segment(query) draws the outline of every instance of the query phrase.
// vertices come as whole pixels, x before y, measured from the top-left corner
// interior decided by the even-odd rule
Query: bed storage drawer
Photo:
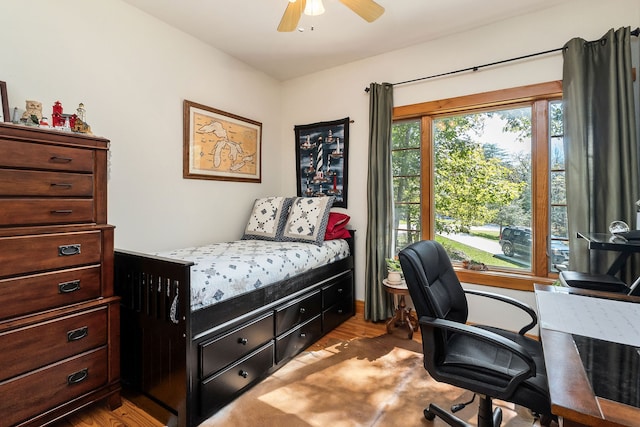
[[[0,166],[10,167],[52,170],[86,172],[92,172],[94,167],[94,150],[59,146],[46,144],[26,143],[23,141],[0,140],[0,151],[3,155],[0,158]]]
[[[0,400],[0,412],[2,416],[2,425],[12,425],[91,391],[107,382],[107,350],[105,346],[100,348],[46,367],[22,376],[0,383],[0,395],[5,397]]]
[[[337,281],[322,288],[322,300],[323,298],[322,306],[324,310],[332,306],[338,302],[347,299],[352,299],[353,287],[353,274],[350,273],[338,279]]]
[[[101,231],[96,231],[56,234],[51,234],[0,238],[0,257],[3,261],[0,265],[0,277],[24,273],[28,273],[53,269],[100,263],[101,259]]]
[[[284,306],[280,307],[276,310],[276,335],[279,335],[300,324],[320,314],[322,310],[322,300],[320,290],[296,299]]]
[[[37,171],[0,169],[0,193],[4,196],[26,196],[35,197],[39,196],[50,197],[92,197],[94,183],[92,174],[85,174],[61,172]]]
[[[322,326],[321,315],[314,318],[301,325],[290,332],[276,339],[276,363],[278,364],[289,359],[294,356],[317,340],[322,336]]]
[[[246,355],[273,338],[274,318],[273,312],[269,312],[268,314],[236,329],[222,336],[200,344],[201,370],[200,378],[203,378],[208,376]]]
[[[255,383],[265,376],[269,371],[273,364],[273,354],[274,350],[273,341],[270,342],[236,363],[212,377],[201,382],[201,398],[200,402],[201,406],[200,413],[210,413],[213,408],[219,408],[225,405],[229,402],[244,389]]]
[[[348,298],[344,299],[323,311],[323,330],[327,332],[335,328],[350,317],[354,316],[354,306],[353,297],[352,295]]]
[[[71,356],[107,344],[107,306],[100,308],[67,316],[17,329],[0,334],[0,346],[3,350],[0,354],[0,366],[3,366],[0,376],[1,381]],[[31,357],[24,357],[25,353]]]

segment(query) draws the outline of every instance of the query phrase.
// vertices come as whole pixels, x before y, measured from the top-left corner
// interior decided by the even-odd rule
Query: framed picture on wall
[[[4,81],[0,81],[0,122],[9,122],[11,119],[9,115],[9,108],[6,83]]]
[[[296,147],[297,191],[297,196],[336,196],[333,206],[347,208],[347,203],[349,122],[349,117],[339,120],[294,126]]]
[[[184,136],[183,163],[183,178],[253,182],[257,183],[261,182],[261,149],[262,123],[193,102],[184,100],[183,132]]]

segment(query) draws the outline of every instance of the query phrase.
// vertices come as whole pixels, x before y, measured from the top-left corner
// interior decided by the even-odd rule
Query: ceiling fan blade
[[[280,32],[290,32],[296,29],[301,16],[305,8],[306,4],[306,0],[297,0],[294,2],[289,2],[277,29]]]
[[[368,22],[373,22],[383,14],[385,10],[381,5],[372,0],[340,0],[341,4],[342,3]]]

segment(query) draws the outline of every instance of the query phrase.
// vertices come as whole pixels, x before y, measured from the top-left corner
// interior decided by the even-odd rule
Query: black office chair
[[[512,298],[487,292],[463,289],[456,275],[449,258],[443,247],[438,242],[426,240],[415,243],[400,251],[399,256],[407,287],[420,320],[425,368],[435,380],[466,389],[480,396],[480,401],[477,422],[478,427],[499,426],[502,419],[500,407],[493,410],[492,399],[496,398],[526,407],[541,417],[541,423],[547,425],[552,419],[545,365],[540,342],[524,336],[537,322],[537,316],[532,308]],[[517,333],[489,326],[467,325],[468,307],[465,293],[483,296],[502,301],[520,308],[529,314],[532,321]],[[424,417],[431,421],[437,416],[451,426],[468,426],[463,421],[434,404],[424,410]],[[453,406],[452,412],[462,408],[465,404]]]

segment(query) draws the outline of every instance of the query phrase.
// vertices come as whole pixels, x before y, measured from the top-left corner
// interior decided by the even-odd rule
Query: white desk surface
[[[536,298],[540,321],[540,327],[557,331],[585,336],[612,342],[640,347],[640,303],[613,300],[554,292],[536,292]]]

